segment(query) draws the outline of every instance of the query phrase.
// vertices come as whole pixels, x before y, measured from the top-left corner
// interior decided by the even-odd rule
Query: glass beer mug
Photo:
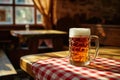
[[[72,65],[79,66],[86,66],[90,64],[90,62],[92,59],[90,56],[90,52],[91,46],[90,47],[91,41],[92,40],[90,39],[95,38],[95,43],[96,47],[95,54],[93,60],[94,58],[95,59],[98,54],[99,44],[99,40],[98,36],[92,35],[91,34],[90,28],[70,28],[69,31],[69,60]]]

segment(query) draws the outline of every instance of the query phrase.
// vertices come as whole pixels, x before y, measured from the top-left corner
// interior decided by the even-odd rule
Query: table
[[[18,37],[21,39],[22,38],[27,38],[28,40],[28,47],[30,51],[31,55],[33,53],[37,53],[38,49],[38,48],[39,44],[38,46],[39,39],[52,39],[53,47],[54,51],[62,50],[63,46],[63,36],[64,38],[67,33],[63,31],[55,30],[12,30],[11,33],[13,36]],[[59,43],[58,41],[59,39]]]
[[[67,57],[69,53],[68,51],[61,51],[57,52],[53,52],[41,54],[38,54],[28,55],[21,57],[20,61],[20,65],[21,69],[22,69],[33,77],[35,77],[35,76],[32,71],[32,64],[39,60],[44,60],[54,58],[60,58]],[[114,59],[120,59],[120,48],[119,47],[117,48],[111,47],[113,48],[109,47],[102,47],[101,46],[100,51],[99,57],[109,58]],[[91,50],[92,54],[94,51],[95,50]]]
[[[6,55],[3,50],[0,50],[0,77],[4,76],[13,75],[17,74],[17,73],[15,69],[10,61]]]

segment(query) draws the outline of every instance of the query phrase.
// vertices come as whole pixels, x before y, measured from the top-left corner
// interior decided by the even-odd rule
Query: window
[[[40,24],[42,23],[41,19],[41,15],[34,6],[32,0],[0,0],[0,25],[4,25],[2,24],[6,25],[9,24],[13,25],[28,24]]]

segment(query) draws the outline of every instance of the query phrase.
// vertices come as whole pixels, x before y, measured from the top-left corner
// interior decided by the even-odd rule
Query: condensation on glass
[[[38,10],[37,11],[37,24],[43,23],[42,22],[42,16]]]
[[[16,13],[16,18],[15,21],[16,19],[16,24],[33,24],[34,22],[34,8],[32,7],[16,7],[15,11]]]
[[[33,4],[33,1],[31,0],[15,0],[15,3],[18,4]]]
[[[11,6],[0,6],[0,24],[13,24],[13,17],[12,19],[13,15],[12,17],[13,12],[12,14],[13,11]]]
[[[0,4],[12,4],[13,2],[13,0],[0,0]]]

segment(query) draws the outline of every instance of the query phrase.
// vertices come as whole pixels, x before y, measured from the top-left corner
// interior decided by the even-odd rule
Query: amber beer
[[[85,66],[89,64],[90,62],[89,51],[90,43],[90,39],[91,37],[90,36],[91,32],[90,34],[90,29],[88,28],[70,28],[69,33],[69,45],[70,59],[70,63],[77,66]]]

